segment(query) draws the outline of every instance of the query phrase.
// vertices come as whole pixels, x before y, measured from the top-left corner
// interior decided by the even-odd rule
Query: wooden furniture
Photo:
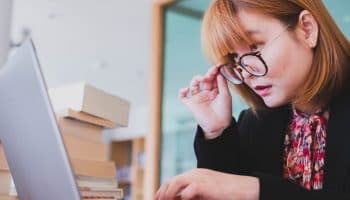
[[[159,186],[159,177],[160,168],[159,164],[160,156],[160,148],[161,126],[161,106],[162,90],[162,82],[163,54],[164,27],[164,11],[166,6],[171,4],[175,2],[175,0],[153,0],[152,17],[152,49],[151,60],[150,87],[150,110],[152,110],[150,117],[150,130],[147,136],[146,145],[146,155],[148,155],[147,162],[145,166],[145,182],[147,182],[144,188],[144,200],[153,200],[156,192]]]
[[[118,186],[123,189],[125,198],[126,200],[129,196],[133,200],[140,200],[144,199],[144,171],[145,149],[145,137],[137,137],[139,138],[134,138],[119,140],[115,140],[111,142],[111,160],[115,162],[117,170],[118,182]]]

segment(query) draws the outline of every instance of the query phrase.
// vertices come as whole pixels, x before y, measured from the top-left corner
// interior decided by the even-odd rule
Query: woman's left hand
[[[206,169],[195,169],[174,177],[161,186],[161,187],[156,194],[155,200],[194,200],[198,199],[205,200],[244,200],[255,200],[259,199],[259,182],[258,178],[224,173]]]

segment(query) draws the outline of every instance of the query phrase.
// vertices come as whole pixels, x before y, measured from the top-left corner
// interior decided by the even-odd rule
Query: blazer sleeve
[[[260,200],[280,199],[289,200],[301,199],[316,200],[331,200],[335,199],[340,200],[350,200],[350,194],[336,191],[326,190],[312,190],[314,191],[307,190],[294,183],[280,177],[274,176],[267,174],[255,172],[254,171],[253,175],[259,178],[260,186]]]
[[[205,168],[219,171],[223,172],[248,175],[249,171],[249,166],[246,161],[248,160],[246,156],[249,150],[244,148],[250,146],[246,143],[249,142],[247,126],[245,126],[247,120],[245,116],[248,111],[246,110],[240,113],[238,120],[238,123],[233,117],[231,123],[229,127],[225,129],[221,135],[216,138],[208,140],[204,137],[203,131],[200,126],[197,127],[196,136],[195,135],[194,146],[195,153],[197,160],[197,168]]]

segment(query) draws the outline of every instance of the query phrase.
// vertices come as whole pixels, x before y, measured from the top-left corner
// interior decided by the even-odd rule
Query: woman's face
[[[236,48],[236,52],[239,56],[252,51],[261,50],[262,57],[264,60],[268,68],[268,73],[262,77],[257,77],[249,76],[243,69],[244,80],[246,84],[260,96],[268,107],[276,107],[291,102],[297,93],[299,88],[304,84],[312,65],[313,57],[313,50],[307,43],[307,34],[301,26],[300,31],[298,27],[294,30],[286,30],[286,26],[276,19],[268,16],[253,12],[247,12],[242,10],[237,14],[245,30],[249,33],[255,44],[245,45],[241,45]]]

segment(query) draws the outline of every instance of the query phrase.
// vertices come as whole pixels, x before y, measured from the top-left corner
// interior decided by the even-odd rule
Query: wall
[[[151,13],[151,0],[29,0],[14,0],[12,37],[17,43],[22,39],[23,29],[29,28],[37,48],[40,60],[48,86],[53,87],[81,80],[86,80],[94,85],[111,93],[125,98],[131,101],[133,106],[144,105],[148,103],[148,71],[150,63]]]

